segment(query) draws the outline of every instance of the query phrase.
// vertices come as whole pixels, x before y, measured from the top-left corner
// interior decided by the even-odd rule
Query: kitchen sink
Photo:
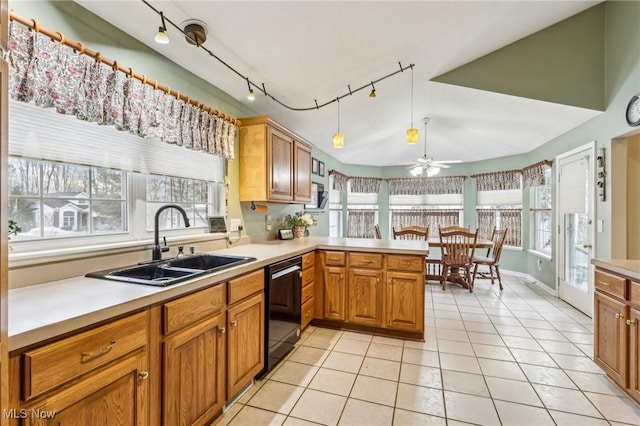
[[[164,261],[88,273],[86,277],[91,277],[124,282],[157,286],[166,286],[194,278],[198,276],[219,271],[256,260],[255,258],[235,256],[202,254],[189,256],[181,258],[168,259]]]

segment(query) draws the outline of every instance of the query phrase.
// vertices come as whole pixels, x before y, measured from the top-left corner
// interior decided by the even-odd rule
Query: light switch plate
[[[230,230],[233,231],[237,231],[239,230],[239,226],[242,224],[241,219],[231,219],[230,224]]]
[[[603,229],[604,221],[602,220],[597,220],[597,232],[601,233],[602,231],[603,233]]]

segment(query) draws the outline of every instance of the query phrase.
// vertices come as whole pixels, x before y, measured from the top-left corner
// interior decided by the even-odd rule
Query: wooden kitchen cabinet
[[[321,325],[373,332],[399,337],[423,339],[424,333],[424,276],[425,260],[424,256],[375,253],[332,251],[318,252],[319,265],[316,266],[315,323]]]
[[[314,288],[315,266],[315,252],[313,252],[302,255],[302,279],[301,288],[302,286],[301,295],[301,331],[305,329],[314,317],[314,295],[315,293]]]
[[[15,355],[11,359],[11,407],[18,411],[9,415],[12,422],[22,418],[23,424],[30,425],[54,424],[59,425],[110,425],[114,424],[143,426],[149,424],[149,391],[148,312],[144,311],[105,324]]]
[[[594,319],[594,360],[606,373],[610,378],[632,397],[635,401],[640,403],[640,284],[619,273],[606,270],[598,267],[595,272]]]
[[[229,308],[227,315],[228,344],[227,367],[227,397],[231,398],[254,378],[264,367],[264,294],[260,293]]]
[[[162,372],[163,382],[162,424],[167,426],[207,424],[217,413],[221,411],[226,400],[226,333],[226,321],[224,312],[225,292],[226,287],[224,283],[163,304],[164,329],[168,336],[164,339],[162,352],[163,366]]]
[[[259,116],[241,119],[242,124],[240,130],[240,156],[239,194],[240,201],[302,202],[311,202],[311,145],[302,138],[265,116]]]

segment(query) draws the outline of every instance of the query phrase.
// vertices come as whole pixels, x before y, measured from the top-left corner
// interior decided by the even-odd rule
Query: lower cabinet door
[[[626,312],[627,308],[624,303],[600,293],[596,291],[595,296],[594,315],[594,324],[595,328],[594,333],[594,358],[596,363],[616,382],[622,387],[626,388],[628,384],[627,365],[628,341],[627,334],[628,328],[625,322],[627,318]]]
[[[383,272],[379,270],[350,269],[348,277],[348,321],[352,323],[373,326],[377,326],[381,325],[383,316],[382,312],[383,306]]]
[[[23,420],[23,425],[45,425],[78,426],[84,425],[101,426],[121,425],[126,426],[141,426],[148,425],[149,403],[147,360],[146,352],[139,352],[89,375],[72,385],[54,393],[39,402],[27,407],[18,413]]]
[[[226,330],[223,313],[168,337],[163,344],[164,381],[163,396],[163,424],[167,426],[206,424],[211,421],[214,415],[221,410],[225,402],[225,378]]]
[[[342,267],[324,267],[324,292],[323,315],[325,319],[344,321],[346,320],[346,282],[345,278],[346,268]]]
[[[423,331],[424,327],[424,274],[387,271],[387,287],[386,308],[388,320],[387,326],[395,329],[409,331]]]
[[[243,302],[234,305],[228,309],[228,347],[227,370],[227,396],[229,400],[256,376],[264,367],[264,294],[260,293]]]

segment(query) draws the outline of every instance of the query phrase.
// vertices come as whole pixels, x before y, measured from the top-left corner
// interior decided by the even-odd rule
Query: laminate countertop
[[[320,237],[309,237],[285,241],[270,241],[235,246],[209,253],[256,257],[255,261],[165,287],[131,284],[82,276],[9,290],[8,302],[9,330],[8,346],[10,351],[21,349],[122,315],[128,314],[179,296],[220,283],[286,258],[319,249],[422,255],[428,255],[428,243],[423,241],[388,240]]]
[[[590,261],[594,266],[616,273],[623,275],[633,280],[640,282],[640,260],[634,259],[601,259],[595,258]]]

